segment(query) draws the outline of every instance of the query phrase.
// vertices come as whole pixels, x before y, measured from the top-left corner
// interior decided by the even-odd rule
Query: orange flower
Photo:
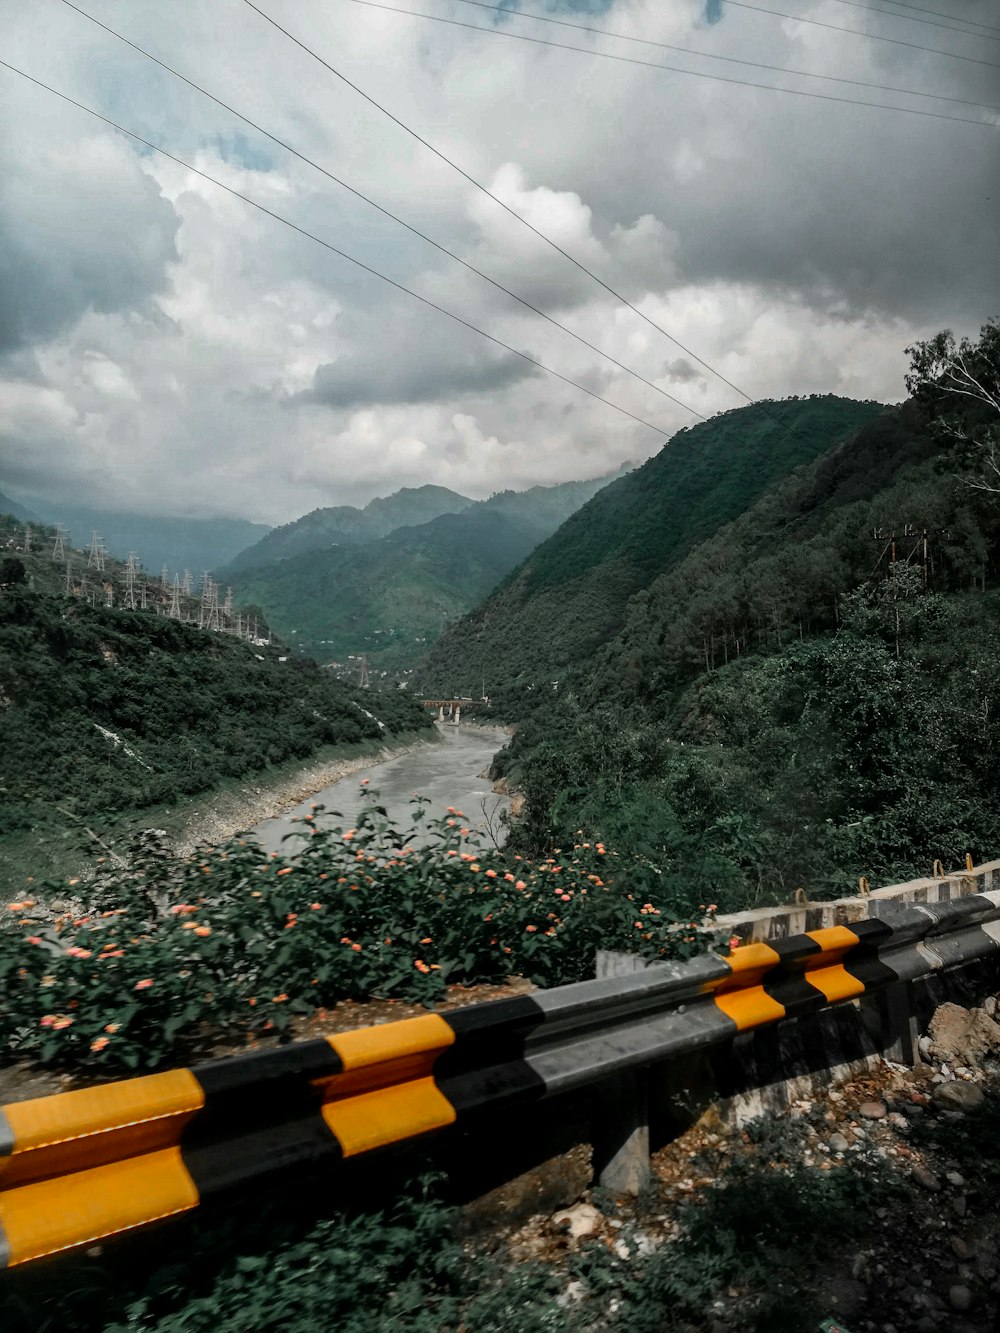
[[[195,926],[195,934],[202,937],[206,937],[212,934],[212,931],[210,927],[202,925],[202,926]]]
[[[362,951],[362,945],[358,943],[352,943],[351,947],[353,951],[358,952]]]
[[[113,1034],[119,1031],[121,1025],[115,1021],[106,1025],[104,1029],[105,1032]]]
[[[490,869],[485,872],[485,877],[493,879],[497,878],[497,871]]]
[[[285,867],[277,872],[277,876],[280,877],[292,873],[294,867]]]
[[[136,983],[134,989],[137,990],[144,990],[149,988],[154,984],[151,978],[141,980]]]
[[[282,994],[272,997],[272,1002],[277,1003],[282,1003],[287,1001],[289,997],[287,993],[280,993]]]
[[[425,937],[420,940],[420,943],[425,944],[433,942],[431,937]]]
[[[527,933],[535,933],[537,930],[537,926],[533,925],[529,925],[525,928]]]
[[[92,1052],[98,1053],[104,1049],[109,1045],[109,1037],[97,1037],[90,1044],[90,1048]]]

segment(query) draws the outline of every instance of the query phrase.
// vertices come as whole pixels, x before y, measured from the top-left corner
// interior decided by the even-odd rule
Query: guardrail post
[[[647,1070],[638,1070],[619,1074],[599,1086],[593,1133],[593,1168],[595,1181],[603,1188],[617,1195],[637,1195],[650,1181],[649,1091]],[[596,975],[598,979],[632,974],[644,970],[646,961],[634,955],[613,951],[597,951]]]

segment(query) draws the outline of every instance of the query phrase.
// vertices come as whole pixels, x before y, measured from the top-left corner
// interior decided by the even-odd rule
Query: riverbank
[[[434,728],[427,731],[397,733],[388,744],[373,739],[356,744],[325,747],[306,760],[291,760],[164,805],[148,806],[115,817],[113,824],[94,817],[75,822],[56,806],[38,826],[0,838],[0,891],[23,892],[30,881],[37,887],[42,882],[75,879],[85,882],[93,875],[94,855],[118,856],[135,834],[144,829],[163,830],[165,845],[184,853],[203,843],[216,844],[284,811],[352,773],[418,749],[438,745],[441,739]]]
[[[266,820],[277,818],[293,807],[354,773],[388,762],[418,749],[441,743],[437,731],[426,733],[403,733],[389,745],[369,743],[351,747],[334,747],[329,753],[269,774],[265,780],[246,781],[229,790],[214,793],[170,841],[181,854],[192,850],[198,845],[219,843]]]

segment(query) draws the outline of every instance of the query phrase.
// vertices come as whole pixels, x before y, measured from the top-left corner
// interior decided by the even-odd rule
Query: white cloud
[[[652,452],[690,417],[672,402],[523,309],[52,0],[6,16],[8,58],[383,272],[659,427],[651,431],[476,337],[212,185],[0,71],[3,117],[0,285],[0,482],[96,505],[284,521],[321,504],[363,501],[401,486],[435,481],[471,495],[603,472]],[[761,92],[314,0],[271,0],[269,11],[727,378],[755,395],[829,391],[886,399],[901,397],[905,344],[947,325],[969,333],[1000,307],[995,251],[997,181],[994,130]],[[167,0],[92,1],[98,15],[701,414],[742,401],[690,355],[620,304],[236,0],[186,11],[183,25]],[[711,26],[696,1],[616,0],[598,20],[563,4],[571,20],[721,54],[999,104],[995,70],[730,8]],[[695,70],[972,117],[956,104],[807,81],[510,20],[503,27]],[[804,15],[855,27],[829,0],[805,0]],[[951,33],[932,44],[977,55],[978,42]],[[905,35],[901,20],[867,18],[875,30]]]

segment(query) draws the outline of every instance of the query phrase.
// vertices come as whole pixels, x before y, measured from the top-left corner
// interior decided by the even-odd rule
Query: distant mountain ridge
[[[262,607],[278,632],[301,649],[323,659],[340,661],[364,652],[376,669],[406,672],[448,624],[478,602],[565,519],[619,474],[519,492],[502,491],[484,501],[456,503],[464,498],[438,488],[421,502],[457,504],[453,511],[440,513],[429,521],[402,526],[373,541],[342,540],[242,569],[238,560],[225,573],[240,597]],[[290,526],[292,543],[329,535],[326,516],[340,511],[321,510],[315,527],[304,520]],[[387,522],[411,506],[414,492],[401,492],[378,503],[377,521]],[[273,551],[280,546],[280,530],[259,545]]]
[[[69,544],[79,549],[88,549],[94,530],[99,533],[108,552],[117,559],[126,560],[130,551],[135,551],[146,569],[158,575],[164,564],[171,575],[188,568],[197,579],[205,570],[217,572],[242,550],[271,531],[268,526],[241,519],[145,515],[132,512],[120,512],[66,504],[32,496],[31,505],[37,517],[28,513],[22,505],[6,511],[6,500],[0,498],[0,512],[12,512],[22,520],[64,526]]]
[[[472,500],[446,488],[429,484],[416,488],[404,488],[387,497],[377,497],[362,509],[349,506],[339,506],[316,509],[294,521],[271,530],[258,541],[237,554],[231,561],[227,572],[243,571],[325,548],[369,541],[384,537],[399,528],[429,522],[443,514],[460,512],[473,504]]]
[[[492,694],[508,698],[529,687],[546,688],[569,668],[587,658],[621,629],[628,600],[726,523],[737,517],[774,483],[832,447],[885,408],[880,404],[819,395],[730,410],[675,435],[656,456],[604,489],[574,513],[479,605],[443,635],[414,675],[418,688],[448,692],[467,680],[485,679]]]

